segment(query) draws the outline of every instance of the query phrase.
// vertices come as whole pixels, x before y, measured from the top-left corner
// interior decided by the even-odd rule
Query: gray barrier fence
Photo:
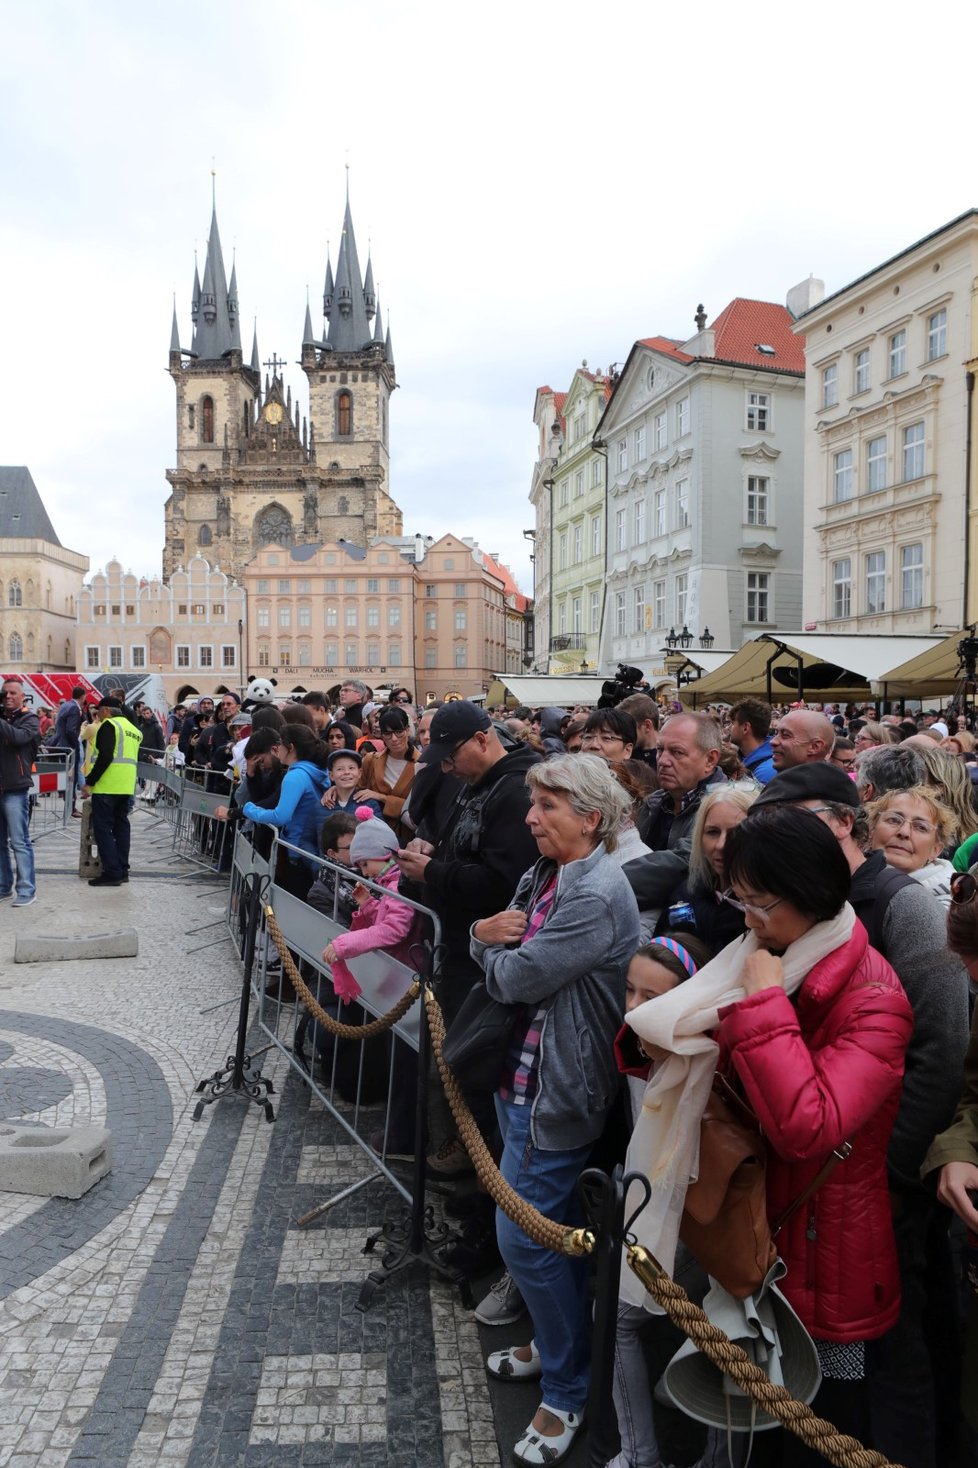
[[[433,911],[322,858],[314,858],[275,837],[268,862],[258,856],[240,830],[234,842],[226,918],[230,936],[240,958],[243,954],[245,923],[244,884],[249,874],[257,872],[268,880],[266,897],[308,985],[324,1009],[346,1024],[357,1025],[387,1014],[408,991],[425,962],[427,945],[437,946],[441,940],[440,922]],[[412,1203],[411,1191],[393,1169],[386,1150],[394,1123],[402,1125],[405,1116],[413,1116],[421,1019],[420,999],[390,1030],[390,1044],[381,1037],[356,1041],[327,1039],[317,1055],[325,1033],[300,1004],[288,1004],[265,993],[275,952],[263,923],[259,929],[252,986],[256,1023],[360,1150],[364,1174],[347,1184],[315,1210],[316,1215],[383,1177],[407,1203]],[[353,1004],[340,1006],[333,992],[330,968],[321,955],[331,940],[349,929],[278,885],[273,879],[280,853],[350,880],[359,880],[374,894],[406,904],[424,921],[415,966],[409,966],[380,950],[347,960],[363,992]],[[383,1139],[378,1152],[370,1144],[375,1132]]]
[[[35,841],[54,831],[63,829],[69,821],[74,804],[76,769],[76,757],[73,749],[40,749],[32,774],[32,788],[29,801],[30,836]]]

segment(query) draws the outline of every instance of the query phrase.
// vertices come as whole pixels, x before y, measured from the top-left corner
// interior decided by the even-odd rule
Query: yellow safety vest
[[[141,733],[124,717],[114,717],[104,721],[112,725],[116,732],[116,742],[112,762],[94,787],[96,793],[102,795],[131,795],[135,792],[137,776],[136,768],[139,749],[142,741]]]

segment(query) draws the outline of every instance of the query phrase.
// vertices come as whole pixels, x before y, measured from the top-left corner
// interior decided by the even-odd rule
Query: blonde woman
[[[908,789],[891,791],[867,807],[870,825],[870,849],[883,851],[887,865],[912,877],[930,890],[946,909],[950,904],[953,866],[940,855],[952,836],[956,815],[940,801],[934,789],[928,786],[915,786]]]
[[[956,846],[978,832],[978,818],[972,800],[972,784],[969,772],[963,761],[950,753],[945,753],[943,746],[926,747],[922,745],[918,750],[927,771],[927,783],[934,788],[940,800],[955,816],[955,825],[948,841],[949,846]]]
[[[724,851],[728,834],[742,822],[760,791],[728,783],[714,787],[704,797],[699,807],[692,833],[688,876],[671,894],[658,925],[660,931],[672,930],[676,925],[696,932],[714,955],[745,931],[742,913],[723,901],[722,893],[725,889],[723,870]],[[677,915],[677,908],[686,908],[687,912]]]

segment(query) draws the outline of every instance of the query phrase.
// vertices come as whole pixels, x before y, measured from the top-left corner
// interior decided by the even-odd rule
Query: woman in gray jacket
[[[522,879],[509,909],[472,925],[472,954],[484,969],[490,995],[522,1008],[497,1092],[496,1107],[504,1145],[501,1172],[519,1194],[551,1219],[571,1222],[576,1184],[615,1095],[617,1077],[613,1046],[623,1011],[626,966],[641,942],[636,899],[612,854],[629,799],[600,756],[583,754],[557,757],[532,767],[526,776],[532,803],[526,818],[541,858]],[[568,1453],[580,1423],[590,1380],[590,1328],[585,1265],[535,1244],[499,1210],[497,1236],[502,1257],[530,1312],[535,1330],[532,1344],[491,1353],[488,1372],[504,1380],[542,1379],[542,1403],[513,1451],[517,1464],[555,1464]]]

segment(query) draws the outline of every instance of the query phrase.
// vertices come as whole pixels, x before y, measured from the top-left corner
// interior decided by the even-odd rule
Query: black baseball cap
[[[793,803],[813,799],[858,808],[861,802],[855,783],[841,768],[826,761],[812,761],[786,769],[766,784],[753,803],[752,810],[761,806],[778,803]]]
[[[446,704],[436,712],[430,727],[430,743],[421,756],[421,762],[427,764],[439,762],[450,758],[458,745],[479,732],[488,732],[492,727],[492,722],[488,714],[476,704],[462,700]]]

